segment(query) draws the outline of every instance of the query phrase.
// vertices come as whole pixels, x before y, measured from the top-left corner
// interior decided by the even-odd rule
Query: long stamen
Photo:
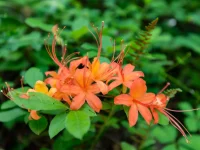
[[[99,35],[99,44],[97,57],[99,58],[101,53],[102,47],[102,37],[104,25],[104,21],[102,21],[102,25]]]
[[[175,110],[167,108],[165,108],[166,110],[174,112],[189,112],[193,111],[200,110],[200,108],[193,109],[187,110]]]
[[[158,94],[163,92],[170,84],[168,81],[165,86],[164,85],[163,89],[161,89],[158,93]]]
[[[115,43],[115,39],[113,42],[113,52],[112,61],[110,62],[114,62],[114,58],[116,50]]]
[[[20,79],[22,90],[25,92],[24,90],[23,83],[24,78],[23,75],[21,79]]]
[[[96,37],[92,31],[88,29],[89,31],[95,39],[97,45],[98,47],[99,43]]]
[[[189,141],[187,137],[187,136],[182,128],[183,127],[187,133],[191,136],[191,135],[187,129],[185,127],[178,119],[168,112],[164,110],[160,112],[164,113],[163,114],[169,118],[171,124],[177,128],[185,138],[187,143],[189,143]]]

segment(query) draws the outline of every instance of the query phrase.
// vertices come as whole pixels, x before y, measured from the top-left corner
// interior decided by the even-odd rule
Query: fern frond
[[[135,41],[134,40],[134,45],[129,45],[130,49],[135,53],[133,54],[129,52],[131,55],[135,56],[143,54],[145,49],[146,49],[148,44],[149,44],[149,40],[150,40],[152,35],[151,32],[155,27],[158,21],[158,18],[157,18],[154,20],[146,26],[145,27],[146,30],[145,31],[141,31],[138,35]]]
[[[175,88],[177,89],[169,89],[165,91],[164,90],[164,94],[168,96],[169,98],[173,98],[177,92],[181,92],[183,91],[179,88]]]

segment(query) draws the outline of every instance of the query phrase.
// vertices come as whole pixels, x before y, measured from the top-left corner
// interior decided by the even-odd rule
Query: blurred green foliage
[[[150,91],[157,92],[164,86],[166,82],[170,82],[172,88],[180,88],[183,92],[178,94],[169,103],[169,107],[173,109],[187,109],[196,108],[200,102],[200,81],[199,77],[200,69],[200,1],[196,0],[191,1],[187,0],[157,0],[129,1],[111,0],[107,1],[89,0],[42,0],[12,0],[6,1],[0,0],[0,88],[2,88],[6,80],[12,87],[20,87],[20,77],[32,66],[39,68],[43,73],[48,70],[56,69],[56,66],[47,54],[44,44],[45,39],[50,46],[51,44],[52,35],[48,36],[54,24],[58,24],[60,28],[59,32],[62,40],[67,45],[68,53],[79,51],[81,56],[87,54],[91,57],[96,56],[97,50],[95,41],[89,30],[92,30],[91,23],[100,28],[101,21],[105,21],[105,28],[103,34],[103,44],[102,61],[108,61],[112,58],[113,52],[112,46],[114,41],[111,38],[116,40],[116,53],[119,53],[122,39],[125,45],[129,45],[136,46],[135,41],[146,25],[153,20],[158,17],[159,21],[157,26],[151,33],[152,35],[148,45],[139,57],[135,55],[135,51],[131,50],[129,54],[125,57],[125,63],[132,63],[136,65],[136,69],[143,71]],[[187,144],[184,139],[172,126],[147,126],[141,119],[135,128],[129,128],[124,114],[122,115],[118,112],[108,125],[109,129],[104,135],[97,146],[97,149],[112,149],[133,150],[137,149],[144,150],[157,150],[161,149],[166,150],[195,150],[200,149],[199,141],[200,139],[199,131],[200,111],[195,112],[189,112],[182,114],[173,114],[182,121],[193,135],[190,139],[191,143]],[[74,139],[66,130],[54,138],[54,140],[50,140],[47,133],[44,131],[39,137],[30,132],[27,126],[23,125],[25,112],[17,108],[11,103],[7,102],[4,96],[0,95],[1,104],[0,121],[2,116],[8,116],[6,122],[0,125],[0,148],[13,150],[34,149],[46,150],[51,149],[61,150],[70,149],[87,149],[96,132],[95,127],[91,125],[89,133],[82,140]],[[96,117],[92,122],[103,122],[107,114]],[[58,44],[57,49],[58,55],[61,54],[61,49]],[[35,133],[43,132],[34,129]],[[177,104],[182,101],[183,103]]]

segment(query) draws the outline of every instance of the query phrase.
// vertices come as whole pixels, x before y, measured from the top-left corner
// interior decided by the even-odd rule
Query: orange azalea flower
[[[130,126],[134,126],[136,124],[138,117],[138,110],[148,124],[150,124],[151,119],[152,121],[152,116],[150,111],[147,106],[149,104],[155,99],[155,94],[151,93],[146,93],[147,89],[146,83],[143,79],[139,78],[139,79],[134,80],[130,89],[130,93],[128,94],[122,94],[114,98],[114,104],[121,105],[130,106],[128,120],[129,120],[129,124]]]
[[[47,78],[44,82],[51,85],[51,87],[55,87],[57,90],[53,97],[60,100],[62,99],[68,103],[70,106],[71,102],[71,99],[70,101],[69,96],[72,96],[73,94],[72,90],[74,86],[74,77],[73,77],[76,70],[80,65],[80,64],[84,66],[88,66],[87,62],[89,62],[88,57],[86,56],[84,57],[70,62],[69,70],[66,66],[65,72],[63,69],[59,69],[58,73],[54,72],[55,71],[50,71],[46,72],[46,75],[50,75],[52,77]],[[62,90],[64,85],[65,85],[64,92]],[[66,90],[66,88],[68,85],[68,90]]]
[[[109,90],[111,90],[116,87],[120,85],[121,84],[123,84],[123,86],[130,88],[134,80],[138,79],[140,77],[144,77],[144,76],[143,72],[139,71],[133,71],[135,67],[136,66],[130,65],[132,64],[127,64],[123,69],[119,66],[118,66],[119,68],[118,69],[117,76],[111,78],[110,80],[114,80],[109,86]]]
[[[100,90],[104,95],[108,93],[109,89],[107,84],[102,81],[106,81],[108,80],[110,76],[114,75],[117,70],[116,68],[118,67],[113,67],[112,64],[104,63],[100,63],[99,59],[96,57],[95,57],[91,65],[90,69],[92,73],[92,77],[93,79],[97,84],[97,85],[100,89]]]
[[[37,81],[34,87],[34,89],[29,89],[27,92],[27,96],[28,94],[28,92],[40,92],[52,97],[57,90],[56,88],[51,88],[49,91],[46,85],[43,81]],[[30,114],[29,118],[31,118],[35,120],[39,120],[41,117],[38,115],[36,110],[29,110]],[[23,94],[22,97],[23,98],[25,98]]]
[[[96,94],[100,92],[100,91],[96,83],[92,83],[94,82],[91,77],[91,72],[85,67],[82,69],[77,69],[74,75],[74,80],[75,78],[76,85],[71,88],[71,92],[72,92],[77,95],[73,98],[70,108],[73,110],[78,110],[87,100],[87,102],[91,108],[97,112],[98,112],[101,110],[102,106],[101,100],[94,94]],[[66,86],[64,86],[62,90],[63,90],[63,93],[66,87],[66,91],[69,91],[69,88],[67,84]]]
[[[186,131],[189,135],[190,134],[186,128],[184,126],[178,119],[168,112],[169,111],[180,112],[184,112],[184,110],[180,110],[182,111],[177,110],[173,110],[166,108],[167,103],[169,99],[170,98],[165,95],[161,93],[159,93],[158,95],[157,93],[155,100],[154,98],[153,102],[150,106],[151,111],[154,119],[154,123],[157,124],[159,120],[158,111],[165,115],[169,120],[171,124],[181,132],[181,133],[185,138],[187,143],[189,142],[187,138],[187,136],[185,132]],[[193,111],[191,110],[185,110],[186,111]],[[185,131],[184,130],[182,129],[185,129]]]

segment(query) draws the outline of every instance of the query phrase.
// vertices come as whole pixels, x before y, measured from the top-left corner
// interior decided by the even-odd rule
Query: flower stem
[[[113,104],[111,110],[108,115],[108,116],[104,122],[104,123],[101,127],[93,142],[90,148],[90,150],[93,150],[95,147],[100,138],[106,127],[107,126],[110,119],[114,114],[115,112],[116,105]]]

